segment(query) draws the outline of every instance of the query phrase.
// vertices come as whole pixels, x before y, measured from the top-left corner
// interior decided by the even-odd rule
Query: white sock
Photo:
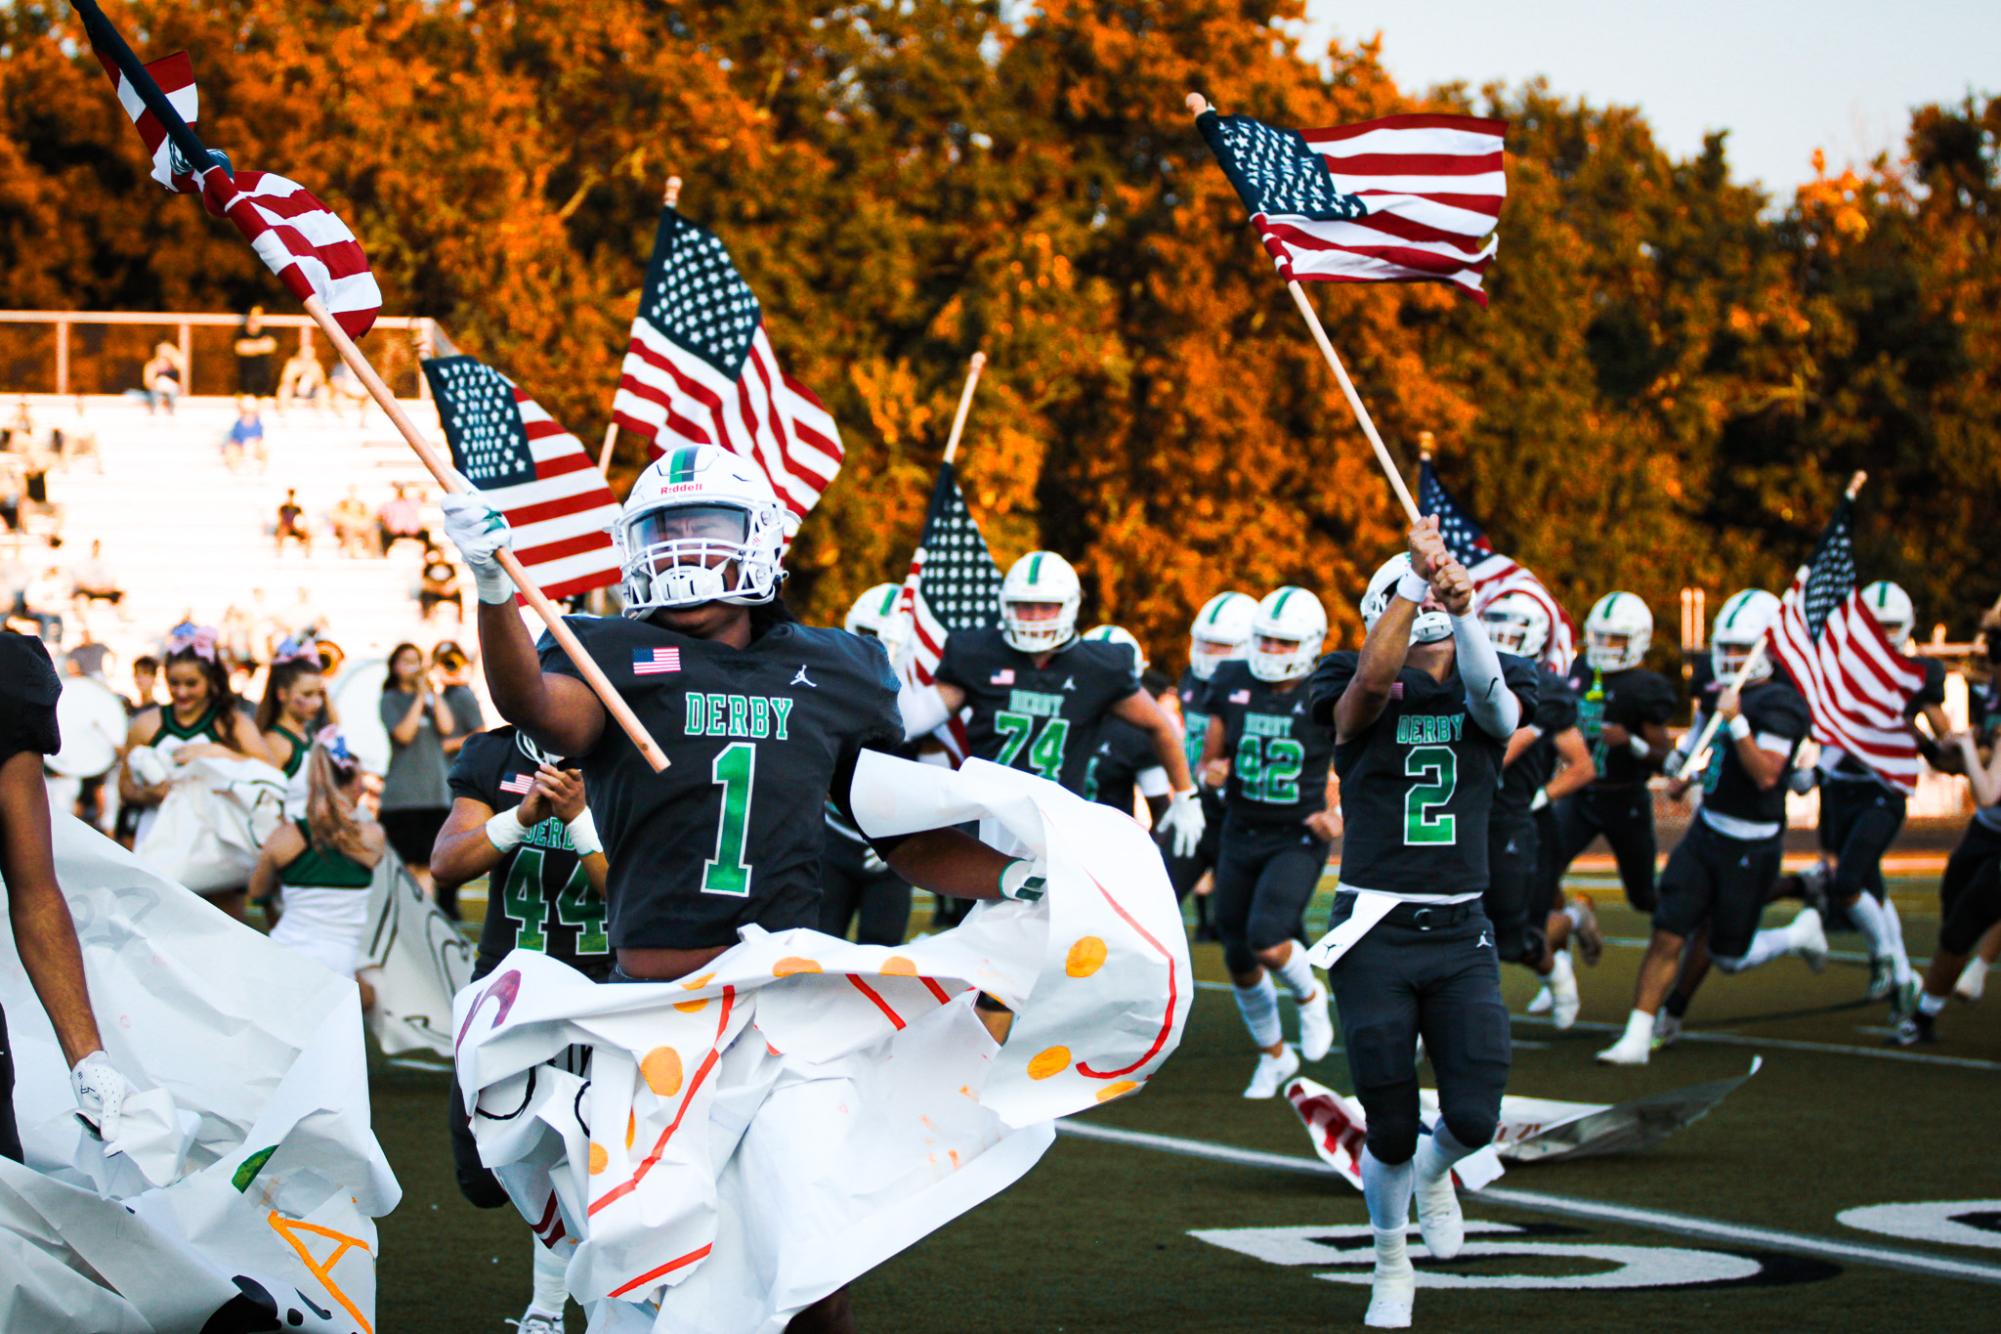
[[[1881,906],[1887,933],[1886,937],[1893,964],[1895,982],[1900,987],[1913,979],[1914,975],[1904,942],[1900,916],[1893,900],[1886,897]]]
[[[1257,984],[1247,987],[1234,985],[1233,992],[1243,1021],[1255,1045],[1262,1049],[1269,1048],[1281,1042],[1282,1034],[1278,1013],[1276,989],[1267,970]]]
[[[1935,1016],[1942,1013],[1947,1003],[1947,998],[1933,996],[1928,993],[1922,993],[1919,997],[1918,1004],[1919,1010],[1926,1015]]]
[[[1276,970],[1294,999],[1303,1002],[1313,995],[1317,984],[1304,947],[1293,941],[1292,947],[1285,961]]]
[[[1434,1181],[1448,1173],[1456,1162],[1474,1152],[1453,1137],[1441,1118],[1434,1126],[1431,1134],[1422,1137],[1414,1158],[1415,1170],[1420,1180]]]
[[[533,1248],[533,1284],[531,1308],[561,1318],[568,1296],[565,1279],[567,1264],[566,1258],[545,1246],[537,1239],[530,1238]]]
[[[1977,954],[1970,958],[1962,970],[1961,981],[1982,981],[1989,970],[1990,965]]]
[[[1580,929],[1582,925],[1583,911],[1578,901],[1567,902],[1561,913],[1569,921],[1573,930]]]
[[[1651,1013],[1635,1008],[1630,1012],[1625,1032],[1620,1039],[1620,1043],[1635,1042],[1650,1047],[1655,1023],[1655,1016]]]
[[[1382,1235],[1392,1231],[1401,1237],[1408,1227],[1414,1180],[1413,1164],[1409,1161],[1393,1166],[1383,1163],[1365,1146],[1361,1159],[1361,1172],[1366,1206],[1380,1243]]]
[[[1791,953],[1795,946],[1795,940],[1790,926],[1779,928],[1766,928],[1757,932],[1735,971],[1745,971]]]
[[[1553,952],[1551,960],[1552,966],[1544,985],[1559,984],[1574,984],[1574,965],[1567,949]]]
[[[1890,934],[1883,907],[1865,890],[1851,903],[1843,905],[1848,916],[1866,940],[1872,958],[1886,957],[1891,953],[1889,942]]]

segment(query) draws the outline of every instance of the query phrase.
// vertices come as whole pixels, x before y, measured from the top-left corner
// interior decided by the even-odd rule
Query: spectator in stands
[[[35,432],[30,404],[23,396],[17,402],[15,416],[0,431],[0,449],[19,451],[24,451],[34,442]]]
[[[52,564],[45,567],[41,574],[29,582],[24,592],[26,614],[38,623],[38,635],[51,644],[59,644],[64,636],[64,616],[69,612],[75,589],[59,566]]]
[[[264,313],[261,306],[252,306],[245,316],[241,332],[233,344],[237,363],[237,386],[239,394],[262,398],[271,396],[275,388],[275,359],[278,349],[278,339],[264,327]]]
[[[295,401],[309,402],[317,406],[324,406],[327,384],[325,373],[309,343],[303,343],[284,364],[281,373],[277,397],[279,410],[283,413]]]
[[[413,644],[401,643],[392,652],[379,707],[381,724],[390,732],[391,752],[380,805],[381,817],[392,847],[428,892],[433,889],[428,867],[431,848],[452,804],[442,741],[455,734],[457,724],[441,693],[427,673],[423,653]],[[438,905],[456,919],[456,890]]]
[[[417,501],[408,495],[406,486],[399,482],[395,485],[393,497],[380,506],[377,513],[377,524],[381,553],[386,557],[398,541],[423,541],[421,510]]]
[[[12,455],[0,454],[0,533],[19,531],[22,506],[25,495],[24,470],[22,461]]]
[[[87,601],[106,601],[115,605],[121,602],[124,594],[115,577],[102,559],[101,540],[92,539],[87,559],[77,562],[71,572],[77,596]]]
[[[261,466],[269,460],[265,446],[265,431],[256,397],[245,394],[238,399],[238,418],[231,426],[223,444],[224,462],[233,470],[240,466],[246,452],[253,454]]]
[[[147,401],[149,414],[164,407],[168,415],[173,415],[178,398],[184,393],[188,377],[186,361],[180,348],[174,343],[163,341],[156,344],[151,357],[144,365],[141,372],[142,392]]]
[[[456,568],[436,545],[428,545],[424,555],[418,597],[422,616],[428,621],[440,606],[449,606],[462,626],[463,610],[460,600]]]
[[[310,557],[312,546],[312,538],[303,507],[298,503],[295,488],[287,488],[284,500],[278,508],[275,532],[275,546],[278,554],[282,556],[287,539],[298,541]]]
[[[357,421],[365,414],[369,396],[367,390],[354,375],[343,360],[336,359],[328,381],[328,401],[336,416],[343,415],[344,406],[351,405],[355,406]]]
[[[455,758],[469,737],[486,727],[483,710],[478,697],[471,687],[472,663],[464,649],[455,641],[443,640],[434,647],[431,660],[445,701],[457,724],[454,735],[444,740],[443,747],[447,757]]]
[[[239,603],[233,602],[225,611],[218,624],[218,637],[223,652],[232,662],[243,663],[253,661],[253,635],[255,621],[250,612]]]
[[[335,503],[329,514],[330,523],[337,543],[343,555],[353,557],[368,554],[371,516],[365,503],[360,498],[355,487],[350,487],[345,497]]]
[[[156,690],[160,665],[159,660],[151,655],[142,655],[134,660],[132,668],[133,694],[127,700],[127,713],[129,717],[156,703]]]

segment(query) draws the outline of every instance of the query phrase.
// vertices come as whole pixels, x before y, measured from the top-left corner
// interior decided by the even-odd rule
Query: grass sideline
[[[1736,978],[1713,976],[1690,1013],[1691,1038],[1641,1070],[1601,1069],[1590,1060],[1628,1010],[1638,949],[1613,945],[1597,969],[1579,969],[1586,1004],[1580,1028],[1560,1035],[1541,1022],[1518,1021],[1511,1092],[1608,1102],[1740,1073],[1761,1053],[1764,1069],[1710,1116],[1649,1153],[1514,1168],[1495,1187],[1506,1196],[1615,1206],[1616,1222],[1466,1196],[1468,1219],[1523,1230],[1473,1238],[1524,1252],[1419,1267],[1521,1282],[1609,1273],[1623,1257],[1673,1277],[1724,1261],[1760,1273],[1736,1284],[1597,1291],[1580,1281],[1553,1288],[1422,1289],[1417,1320],[1433,1328],[1477,1328],[1518,1320],[1558,1330],[1643,1321],[1649,1329],[1911,1328],[1989,1328],[1996,1292],[1984,1282],[1904,1271],[1845,1255],[1880,1250],[2001,1267],[2001,1233],[1989,1232],[1995,1249],[1896,1239],[1846,1226],[1835,1215],[1868,1204],[2001,1198],[2001,1162],[1980,1132],[2001,1073],[2001,999],[1947,1011],[1942,1045],[1921,1052],[1967,1063],[1901,1060],[1881,1047],[1883,1008],[1858,1005],[1867,972],[1838,961],[1817,977],[1791,959]],[[1279,1264],[1190,1235],[1207,1229],[1304,1228],[1320,1234],[1367,1225],[1359,1194],[1327,1177],[1064,1135],[1025,1181],[859,1281],[854,1302],[862,1328],[893,1331],[1299,1330],[1358,1324],[1366,1298],[1361,1261],[1309,1250],[1307,1263]],[[444,1123],[445,1074],[376,1060],[371,1068],[376,1130],[405,1190],[402,1206],[382,1221],[377,1328],[396,1331],[500,1331],[527,1303],[529,1232],[513,1210],[475,1211],[454,1186]],[[1089,1114],[1089,1124],[1311,1161],[1306,1137],[1285,1102],[1247,1103],[1237,1096],[1252,1064],[1233,1004],[1215,985],[1199,990],[1182,1048],[1143,1094]],[[1693,1238],[1649,1217],[1655,1211],[1777,1231],[1840,1249],[1839,1260]],[[1925,957],[1937,938],[1935,880],[1894,884],[1910,949]],[[1640,940],[1645,920],[1593,885],[1608,936]],[[1348,1086],[1340,1049],[1306,1073],[1335,1088]],[[1521,969],[1504,969],[1504,988],[1518,1015],[1534,987]],[[1224,982],[1217,946],[1195,946],[1198,980]],[[1767,924],[1786,920],[1793,906],[1775,905]],[[1308,919],[1324,922],[1325,894]]]

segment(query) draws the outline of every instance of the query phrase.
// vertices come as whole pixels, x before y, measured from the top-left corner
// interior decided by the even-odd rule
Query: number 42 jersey
[[[1334,764],[1341,781],[1345,824],[1341,879],[1346,886],[1411,895],[1456,896],[1484,892],[1490,879],[1487,861],[1489,820],[1499,785],[1508,737],[1490,737],[1466,712],[1464,683],[1455,668],[1442,682],[1408,665],[1398,675],[1383,711],[1364,733],[1334,747]],[[1333,729],[1335,704],[1355,676],[1359,653],[1347,650],[1325,656],[1309,681],[1314,720]],[[1534,662],[1502,653],[1504,680],[1519,699],[1524,718],[1534,716],[1540,683]]]
[[[1310,687],[1303,681],[1288,691],[1254,677],[1245,661],[1233,660],[1217,665],[1202,701],[1208,719],[1221,722],[1231,770],[1225,796],[1231,819],[1261,825],[1297,824],[1325,807],[1326,778],[1333,747],[1332,731],[1309,718]]]

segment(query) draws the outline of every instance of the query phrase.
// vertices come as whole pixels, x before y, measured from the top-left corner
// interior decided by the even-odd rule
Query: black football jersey
[[[1946,670],[1943,663],[1934,658],[1911,655],[1899,655],[1923,672],[1924,682],[1913,696],[1905,712],[1906,719],[1915,719],[1926,705],[1944,707]],[[1845,778],[1874,778],[1874,772],[1855,756],[1844,753],[1835,767],[1837,774]]]
[[[1629,787],[1646,782],[1650,772],[1626,747],[1608,747],[1601,738],[1604,724],[1618,724],[1637,737],[1647,723],[1666,725],[1677,703],[1675,690],[1663,676],[1643,668],[1607,673],[1594,670],[1582,655],[1575,660],[1568,674],[1568,685],[1579,701],[1578,725],[1591,750],[1598,771],[1593,787]]]
[[[1759,790],[1739,759],[1733,737],[1719,729],[1702,777],[1703,809],[1740,820],[1761,823],[1784,822],[1787,787],[1784,776],[1771,790]],[[1811,715],[1806,701],[1782,675],[1776,674],[1762,684],[1745,688],[1739,704],[1755,738],[1770,736],[1783,738],[1790,742],[1785,765],[1788,771],[1811,727]]]
[[[625,618],[569,617],[568,623],[668,756],[671,767],[656,775],[617,725],[608,719],[597,746],[578,758],[609,861],[608,928],[612,947],[722,947],[736,943],[738,927],[753,923],[773,931],[818,924],[824,802],[845,808],[854,766],[862,749],[895,750],[903,741],[895,678],[879,641],[784,619],[768,626],[743,650]],[[576,676],[565,654],[545,635],[539,649],[544,671]]]
[[[1441,683],[1423,671],[1407,667],[1400,672],[1384,710],[1364,733],[1334,747],[1334,766],[1341,780],[1345,825],[1341,878],[1351,886],[1413,895],[1451,895],[1482,892],[1488,887],[1488,831],[1508,738],[1490,736],[1470,719],[1465,706],[1465,686],[1456,669]],[[1359,654],[1351,649],[1324,656],[1309,682],[1312,715],[1332,732],[1334,705],[1355,675]],[[1540,670],[1528,659],[1501,654],[1504,677],[1526,716],[1533,717],[1539,701]]]
[[[1552,670],[1539,670],[1539,696],[1530,722],[1539,734],[1512,764],[1505,765],[1492,819],[1497,823],[1515,823],[1527,818],[1536,791],[1547,783],[1557,768],[1556,736],[1578,725],[1579,704],[1566,679]]]
[[[1147,733],[1119,718],[1108,716],[1101,725],[1085,766],[1080,793],[1086,800],[1106,804],[1129,814],[1136,808],[1138,773],[1161,764],[1152,737]]]
[[[1231,819],[1262,825],[1295,824],[1325,807],[1326,778],[1334,747],[1332,730],[1311,720],[1309,685],[1300,680],[1289,691],[1254,677],[1245,661],[1233,660],[1218,664],[1205,692],[1203,706],[1210,719],[1221,721],[1230,772],[1223,797]]]
[[[478,945],[481,963],[492,964],[515,948],[545,953],[589,973],[606,971],[610,961],[605,902],[593,891],[562,819],[552,816],[528,830],[520,843],[504,854],[489,874],[488,909]],[[479,801],[496,812],[515,809],[531,790],[538,763],[520,747],[516,728],[505,726],[469,736],[453,764],[448,780],[452,795]]]
[[[1130,649],[1110,642],[1074,640],[1039,669],[1033,657],[1010,646],[999,629],[959,630],[949,636],[935,679],[962,689],[971,712],[966,726],[972,755],[1031,773],[1080,793],[1094,738],[1109,709],[1140,688]]]

